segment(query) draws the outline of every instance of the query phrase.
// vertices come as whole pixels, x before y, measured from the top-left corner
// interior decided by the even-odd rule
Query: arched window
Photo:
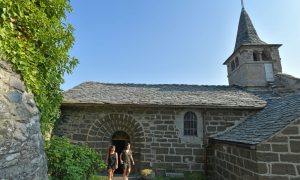
[[[262,53],[262,60],[267,61],[268,61],[272,60],[270,52],[266,50],[265,49]]]
[[[256,61],[260,61],[259,53],[256,51],[254,51],[253,54],[253,60]]]
[[[197,136],[197,117],[195,113],[191,112],[186,112],[184,116],[184,135],[191,136]]]

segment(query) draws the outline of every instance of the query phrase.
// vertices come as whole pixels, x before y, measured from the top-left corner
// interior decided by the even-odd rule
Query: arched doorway
[[[112,146],[113,144],[116,148],[116,152],[117,152],[119,156],[127,143],[130,143],[130,138],[128,134],[126,132],[122,131],[117,131],[113,134],[112,139]],[[120,159],[119,161],[119,167],[115,172],[115,173],[120,174],[124,173],[123,172],[123,170],[120,163]]]

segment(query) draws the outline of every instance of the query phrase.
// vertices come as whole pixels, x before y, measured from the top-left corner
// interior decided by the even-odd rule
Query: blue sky
[[[241,8],[240,0],[84,0],[71,0],[73,11],[66,20],[74,26],[76,42],[70,54],[78,58],[80,62],[71,75],[66,75],[62,89],[66,90],[86,81],[93,81],[110,83],[177,84],[228,85],[226,67],[222,64],[233,51]],[[282,60],[283,72],[300,78],[300,0],[245,0],[245,7],[261,39],[270,44],[278,43],[283,45],[280,50]]]

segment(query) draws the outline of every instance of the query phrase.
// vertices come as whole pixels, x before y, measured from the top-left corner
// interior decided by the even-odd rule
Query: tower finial
[[[242,9],[244,9],[244,2],[245,1],[241,0]]]

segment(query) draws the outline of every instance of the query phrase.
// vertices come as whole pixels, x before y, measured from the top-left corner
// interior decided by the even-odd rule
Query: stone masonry
[[[172,107],[151,107],[119,106],[115,105],[109,106],[73,106],[64,105],[61,110],[63,115],[57,125],[54,134],[67,136],[74,143],[86,144],[105,155],[108,147],[112,142],[112,137],[115,132],[120,131],[124,131],[129,135],[132,146],[134,158],[136,162],[136,170],[147,168],[154,169],[157,175],[165,175],[166,172],[204,172],[207,166],[213,166],[206,163],[206,159],[210,163],[212,163],[212,155],[206,155],[205,148],[207,143],[208,135],[223,131],[228,127],[233,125],[253,112],[248,110],[232,110],[213,109],[209,110],[188,108]],[[182,112],[191,111],[196,113],[198,117],[199,129],[197,137],[189,137],[183,136],[181,132]]]
[[[275,81],[273,87],[273,91],[277,94],[283,95],[296,93],[299,92],[300,92],[300,79],[287,74],[284,74],[280,73],[275,75]]]
[[[242,147],[232,144],[216,143],[214,146],[214,153],[215,157],[214,166],[215,171],[214,172],[214,179],[217,180],[256,180],[258,176],[257,175],[256,173],[258,169],[256,161],[256,155],[255,150],[252,150],[248,148]]]
[[[267,141],[262,143],[257,146],[257,162],[259,166],[259,179],[265,180],[266,179],[296,180],[300,180],[300,117],[297,120],[289,125],[280,132],[273,137]]]
[[[214,145],[215,160],[214,164],[215,170],[215,175],[214,179],[227,180],[265,180],[269,179],[288,180],[299,180],[300,174],[300,118],[299,118],[268,140],[255,146],[254,145],[248,146],[232,143],[216,142]]]
[[[1,60],[0,61],[0,179],[26,179],[30,180],[37,179],[47,179],[47,164],[40,127],[39,118],[40,120],[39,112],[34,101],[33,95],[27,91],[21,79],[20,75],[14,72],[9,64]]]

